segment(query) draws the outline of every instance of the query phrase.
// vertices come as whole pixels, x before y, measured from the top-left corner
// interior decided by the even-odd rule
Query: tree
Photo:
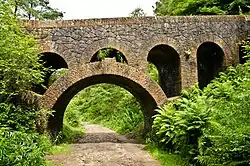
[[[63,12],[59,11],[58,9],[52,8],[49,4],[49,0],[7,0],[11,3],[12,3],[14,9],[14,13],[18,16],[19,15],[29,19],[46,19],[53,20],[58,19],[63,17]]]
[[[156,2],[154,9],[154,13],[159,16],[170,15],[215,15],[220,14],[233,15],[246,14],[250,14],[250,1],[248,0],[197,0],[160,0]]]
[[[146,14],[143,10],[142,8],[137,8],[133,10],[130,14],[131,17],[142,17],[146,16]]]
[[[10,7],[7,3],[0,2],[0,51],[0,96],[7,96],[20,93],[30,89],[32,85],[41,83],[43,80],[43,72],[39,69],[43,69],[42,64],[39,63],[39,57],[36,53],[38,52],[38,47],[37,43],[32,36],[30,36],[26,30],[20,26],[20,21],[15,17],[13,12]]]

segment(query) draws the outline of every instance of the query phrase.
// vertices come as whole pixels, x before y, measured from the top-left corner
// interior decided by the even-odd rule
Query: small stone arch
[[[84,53],[83,51],[84,56],[81,57],[81,63],[86,63],[90,62],[93,55],[98,51],[105,48],[113,48],[119,51],[124,54],[127,60],[129,65],[132,61],[133,63],[133,55],[134,55],[132,51],[131,50],[132,48],[131,43],[118,40],[114,38],[109,38],[107,39],[106,39],[95,41],[90,44],[85,48]]]
[[[73,56],[69,56],[71,55],[70,52],[61,51],[64,50],[60,47],[62,47],[62,45],[52,44],[54,42],[50,41],[46,41],[46,42],[41,41],[39,44],[40,48],[39,47],[39,52],[37,53],[41,54],[48,53],[53,53],[59,55],[67,64],[69,69],[72,65],[73,67],[75,62],[75,59],[71,57]]]
[[[148,54],[152,48],[153,48],[158,45],[167,45],[175,49],[178,54],[179,55],[181,56],[182,55],[180,51],[182,46],[182,44],[177,40],[173,38],[171,38],[167,36],[161,35],[163,36],[156,36],[146,42],[141,46],[140,51],[140,55],[143,55],[143,58],[145,62],[147,62]]]
[[[90,61],[91,62],[95,62],[105,60],[107,58],[111,59],[109,58],[111,58],[117,62],[128,64],[127,58],[126,57],[123,53],[116,49],[110,47],[108,48],[104,48],[100,50],[97,51],[92,57]],[[98,54],[101,53],[101,52],[106,55],[108,54],[108,56],[102,59],[98,57]]]
[[[219,46],[223,51],[224,53],[224,57],[225,57],[223,62],[223,66],[226,67],[232,65],[233,61],[233,54],[232,50],[231,50],[229,45],[221,38],[213,34],[203,35],[197,37],[197,40],[194,41],[192,45],[192,55],[193,57],[197,57],[197,52],[199,47],[204,43],[208,42],[212,42]]]
[[[224,70],[223,64],[225,63],[225,54],[223,50],[220,46],[213,42],[204,42],[198,47],[197,52],[197,61],[198,79],[199,87],[202,88],[206,87],[210,82],[213,79],[217,76],[218,76],[219,72]]]
[[[181,71],[182,59],[181,55],[182,55],[180,51],[181,51],[182,44],[177,40],[164,35],[160,35],[162,36],[156,36],[149,40],[141,46],[140,51],[140,55],[143,55],[143,61],[146,63],[143,65],[147,66],[148,58],[150,52],[154,47],[162,45],[165,45],[174,49],[178,55],[179,61],[178,59],[179,63],[178,68],[179,68],[178,77],[181,79],[179,80],[178,78],[178,86],[176,83],[176,87],[174,91],[173,92],[169,92],[172,90],[167,90],[169,86],[165,86],[164,83],[162,85],[159,80],[159,82],[166,95],[169,97],[177,95],[181,90],[182,83],[181,78]],[[160,77],[160,73],[159,68],[158,66],[158,71]],[[163,82],[167,83],[166,80]],[[170,82],[169,84],[171,84]]]
[[[40,94],[44,94],[46,90],[46,89],[49,85],[49,81],[51,74],[52,76],[53,70],[64,69],[68,69],[68,65],[66,61],[65,61],[63,57],[58,54],[54,52],[41,52],[40,55],[40,60],[39,58],[40,63],[42,63],[44,67],[51,69],[46,71],[45,70],[45,74],[43,83],[40,83],[43,85],[37,85],[33,87],[33,90],[38,93]]]
[[[64,58],[62,56],[55,52],[40,52],[41,55],[40,60],[44,61],[45,63],[45,67],[48,67],[53,66],[51,67],[55,69],[64,68],[68,68],[68,65]]]
[[[168,97],[172,97],[180,95],[181,89],[181,68],[180,64],[181,64],[180,56],[174,48],[168,45],[164,44],[154,46],[148,53],[147,61],[154,64],[158,70],[159,76],[159,84],[165,93]]]
[[[150,79],[143,73],[137,69],[133,67],[120,63],[115,63],[108,60],[98,62],[85,64],[78,68],[69,70],[70,71],[57,80],[46,92],[39,100],[40,107],[42,107],[55,110],[54,115],[49,118],[48,128],[53,136],[58,134],[62,127],[64,112],[69,102],[73,97],[77,93],[81,90],[91,85],[102,83],[109,83],[117,85],[122,87],[126,89],[136,97],[141,104],[142,108],[144,108],[144,130],[147,131],[151,130],[152,116],[155,114],[154,109],[159,106],[167,102],[167,98],[164,93],[158,85]]]

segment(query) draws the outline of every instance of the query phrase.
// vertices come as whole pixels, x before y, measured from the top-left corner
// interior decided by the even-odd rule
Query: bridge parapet
[[[220,22],[224,22],[241,21],[245,21],[246,18],[243,16],[227,16],[223,15],[225,16],[175,16],[153,17],[147,17],[133,18],[129,17],[111,18],[86,19],[72,20],[50,20],[42,21],[34,20],[26,21],[24,22],[24,26],[28,28],[60,28],[81,27],[97,26],[114,25],[121,25],[142,24],[146,24],[167,23],[171,24],[178,23],[189,23]]]

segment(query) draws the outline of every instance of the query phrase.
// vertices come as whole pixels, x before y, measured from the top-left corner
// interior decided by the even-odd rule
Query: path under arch
[[[125,136],[119,135],[113,131],[107,128],[101,126],[88,123],[84,123],[84,125],[86,132],[84,136],[78,139],[77,143],[72,145],[73,147],[71,154],[67,155],[48,155],[46,158],[51,161],[56,165],[65,166],[162,166],[159,162],[152,158],[149,153],[145,151],[145,145],[139,143],[135,140],[126,138]]]

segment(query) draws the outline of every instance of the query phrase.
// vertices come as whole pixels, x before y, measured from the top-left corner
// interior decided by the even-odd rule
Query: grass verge
[[[146,150],[156,159],[164,166],[188,166],[189,164],[188,160],[184,158],[177,154],[173,154],[169,153],[168,152],[163,150],[159,147],[155,145],[151,144],[149,144],[146,146]]]

